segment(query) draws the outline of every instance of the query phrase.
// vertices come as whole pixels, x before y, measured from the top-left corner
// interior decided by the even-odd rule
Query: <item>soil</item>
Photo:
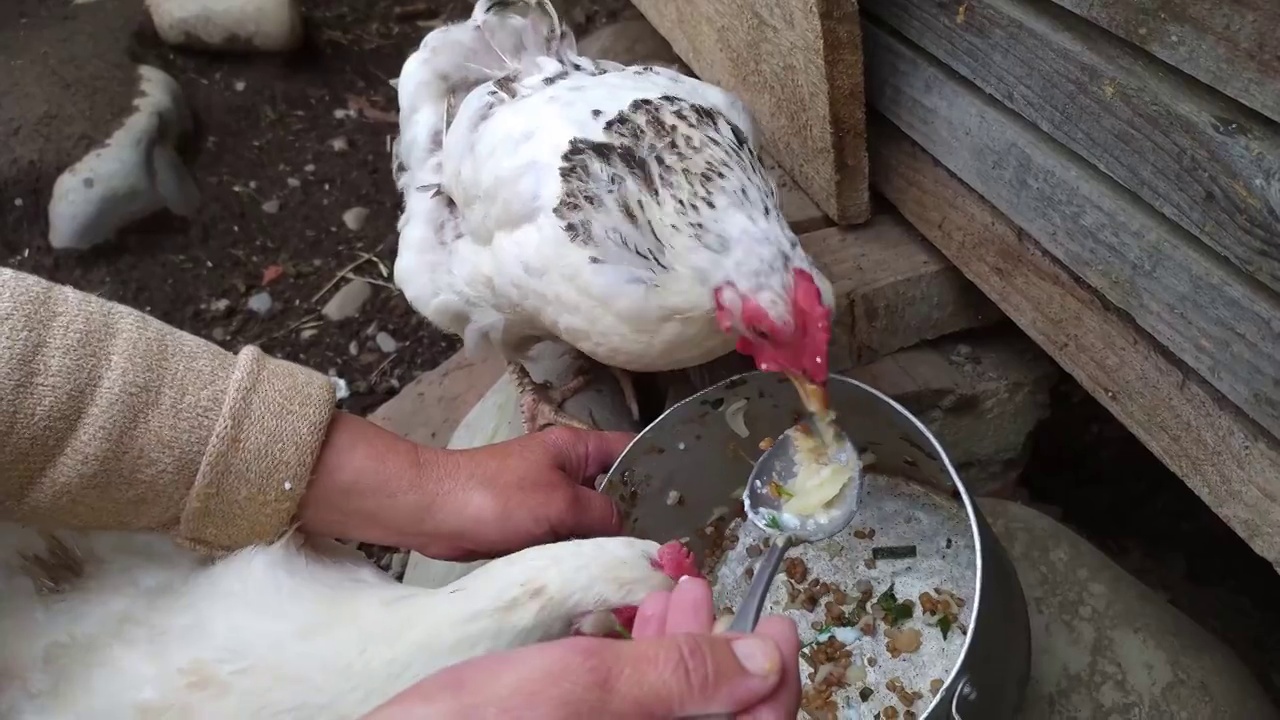
[[[0,112],[23,120],[0,125],[8,150],[0,149],[1,168],[18,167],[4,152],[21,155],[30,167],[20,172],[0,172],[0,262],[137,308],[230,350],[252,343],[275,355],[346,379],[353,393],[343,407],[363,414],[390,398],[400,386],[451,356],[458,344],[419,317],[390,285],[400,201],[391,176],[389,144],[396,131],[396,93],[389,83],[426,32],[443,21],[466,17],[472,3],[459,0],[308,0],[304,5],[307,41],[303,50],[286,56],[217,54],[171,49],[158,40],[135,0],[103,0],[77,5],[36,0],[13,0],[0,9],[0,61],[33,69],[31,73],[0,72],[0,95],[11,109],[24,102],[24,113]],[[162,214],[129,227],[115,240],[82,254],[56,253],[48,246],[45,204],[53,181],[63,168],[109,134],[112,118],[123,117],[133,93],[119,87],[130,59],[160,67],[179,81],[198,125],[189,145],[191,166],[204,198],[198,215],[189,221]],[[324,323],[317,312],[344,281],[339,272],[366,257],[346,273],[379,283],[357,318]],[[579,35],[618,16],[628,1],[558,2],[564,18]],[[342,212],[358,205],[371,211],[358,233],[344,226]],[[272,297],[272,311],[261,317],[245,307],[250,296],[264,290]],[[395,352],[383,352],[373,340],[383,330],[398,343]],[[348,150],[335,150],[330,141],[345,137]],[[273,199],[281,204],[273,214],[262,207]]]

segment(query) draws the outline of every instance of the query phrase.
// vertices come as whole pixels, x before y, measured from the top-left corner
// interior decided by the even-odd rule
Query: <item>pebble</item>
[[[348,209],[343,213],[342,218],[345,225],[352,231],[358,231],[362,229],[366,222],[370,212],[368,208],[358,206]]]
[[[208,302],[205,307],[210,314],[214,316],[225,316],[231,309],[232,303],[229,299],[223,298],[218,298]]]
[[[25,201],[21,198],[15,198],[13,202],[14,202],[14,205],[18,207],[22,207]]]
[[[235,91],[240,92],[244,91],[247,85],[246,81],[242,80],[236,80],[233,85]]]
[[[307,328],[299,331],[299,338],[302,340],[308,340],[315,336],[319,332],[317,328]]]
[[[211,332],[211,337],[216,341],[220,342],[226,340],[229,336],[228,330],[223,327],[216,327]]]
[[[368,300],[372,293],[372,287],[370,283],[359,279],[349,281],[336,292],[323,307],[321,311],[322,316],[331,321],[338,321],[354,317],[358,315],[364,303]]]
[[[375,342],[380,350],[385,353],[393,353],[397,350],[398,346],[397,342],[387,332],[379,332],[375,337]]]
[[[316,167],[314,164],[306,164],[303,169],[306,172],[311,173],[315,171]]]
[[[262,204],[262,210],[269,214],[276,214],[281,208],[281,201],[277,199],[273,199],[267,201]]]
[[[249,297],[247,301],[246,306],[249,310],[259,315],[266,315],[271,311],[273,304],[273,300],[269,293],[265,291],[261,291]]]
[[[332,150],[336,152],[345,152],[350,148],[347,136],[338,136],[331,139],[327,143]]]
[[[297,188],[301,187],[301,181],[296,178],[290,177],[286,179],[287,185],[292,188]]]
[[[348,346],[348,351],[351,356],[355,356],[359,355],[360,351],[360,346],[358,341],[352,340]]]

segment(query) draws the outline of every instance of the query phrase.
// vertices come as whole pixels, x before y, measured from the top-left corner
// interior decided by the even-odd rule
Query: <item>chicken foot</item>
[[[591,378],[589,368],[585,368],[567,382],[555,387],[534,381],[525,367],[519,362],[512,362],[508,366],[520,396],[520,408],[523,426],[527,434],[556,425],[591,430],[599,429],[566,412],[560,407],[563,402],[577,394],[587,385]]]
[[[623,395],[624,400],[631,414],[633,420],[640,422],[640,413],[636,391],[632,374],[628,371],[612,366],[607,366],[619,384]]]

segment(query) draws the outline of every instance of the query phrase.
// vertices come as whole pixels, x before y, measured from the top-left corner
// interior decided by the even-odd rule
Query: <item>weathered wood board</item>
[[[1280,120],[1280,4],[1272,0],[1052,0],[1060,5],[1153,54],[1157,57],[1276,120]]]
[[[831,228],[801,236],[801,243],[834,286],[836,301],[830,368],[835,371],[861,365],[902,348],[955,332],[998,322],[1005,317],[964,275],[897,214],[879,213],[864,226]]]
[[[1174,359],[1152,338],[1114,306],[1096,296],[1034,240],[893,125],[873,114],[870,125],[873,186],[1008,314],[1010,318],[1083,385],[1261,555],[1280,565],[1280,444],[1195,373]]]
[[[869,23],[864,28],[870,103],[1043,245],[1045,249],[1107,298],[1273,435],[1280,433],[1280,297],[1247,277],[1228,262],[1065,147],[907,41]]]
[[[961,20],[952,6],[932,0],[863,0],[864,11],[900,33],[1099,168],[1273,290],[1280,291],[1280,125],[1201,84],[1111,34],[1050,3],[1015,0],[984,0],[968,4]]]
[[[808,0],[790,3],[771,0],[633,0],[636,7],[667,38],[680,56],[700,77],[738,94],[749,106],[760,127],[768,150],[823,211],[841,225],[861,223],[870,217],[867,181],[862,55],[857,5],[850,0]]]

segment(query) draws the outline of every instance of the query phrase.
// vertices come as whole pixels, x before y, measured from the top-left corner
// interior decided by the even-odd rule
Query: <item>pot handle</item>
[[[978,717],[976,713],[962,712],[962,707],[977,699],[977,693],[969,677],[963,677],[959,682],[951,704],[951,720],[974,720]]]

